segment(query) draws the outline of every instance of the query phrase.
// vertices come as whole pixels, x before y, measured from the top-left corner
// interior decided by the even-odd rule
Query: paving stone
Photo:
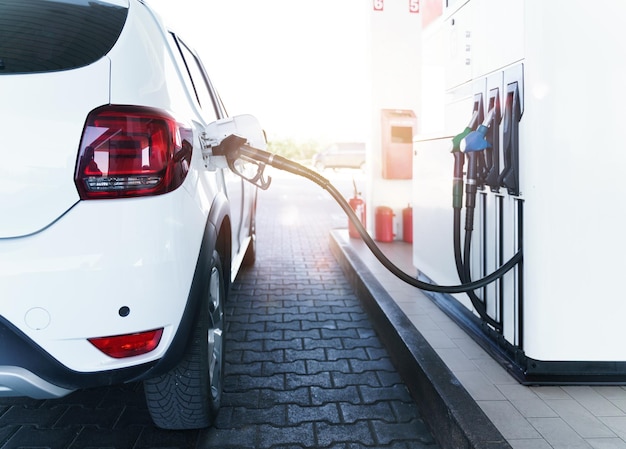
[[[377,442],[384,445],[389,444],[394,441],[407,441],[415,439],[415,435],[424,435],[421,439],[420,443],[430,444],[434,443],[432,437],[427,436],[425,424],[420,419],[415,419],[408,423],[392,423],[381,421],[372,420],[372,424]]]
[[[115,424],[124,410],[125,406],[122,402],[117,407],[109,408],[87,408],[83,406],[71,406],[56,423],[56,426],[68,426],[78,422],[82,425],[87,426],[93,426],[105,429],[112,429]]]
[[[339,412],[338,404],[334,402],[319,406],[302,406],[294,404],[290,404],[288,407],[288,420],[289,424],[298,424],[308,422],[317,422],[338,423],[342,422]]]
[[[279,391],[273,390],[266,390],[260,391],[260,398],[259,402],[267,406],[274,404],[295,404],[304,406],[313,405],[310,388],[307,386],[296,388],[292,390],[283,390]]]
[[[289,444],[296,445],[300,445],[304,447],[315,447],[313,427],[313,423],[304,423],[299,425],[284,427],[261,426],[259,430],[260,437],[259,440],[259,449],[270,448],[275,446],[276,442],[280,441],[282,445]]]
[[[262,375],[286,374],[289,373],[304,375],[308,372],[307,367],[304,360],[298,360],[298,361],[279,363],[264,362],[261,371]]]
[[[268,424],[277,427],[285,426],[288,424],[294,424],[289,420],[288,422],[288,408],[292,405],[280,404],[264,408],[258,408],[240,407],[233,409],[231,417],[231,425],[242,427],[253,424],[256,425],[261,425]]]
[[[385,401],[373,404],[357,404],[345,402],[339,404],[341,412],[344,422],[349,423],[353,423],[360,420],[374,419],[390,421],[394,421],[395,417],[390,402]]]
[[[257,426],[248,426],[241,428],[214,428],[205,434],[198,445],[190,447],[207,448],[234,449],[257,449],[257,440],[258,430]]]
[[[297,361],[308,361],[312,360],[317,361],[323,361],[327,360],[325,350],[321,348],[305,350],[285,350],[285,360],[289,362]]]
[[[287,388],[295,388],[299,387],[306,386],[313,388],[319,387],[330,388],[332,387],[329,373],[322,373],[307,375],[299,375],[290,373],[286,375],[286,382]]]
[[[360,397],[359,391],[357,386],[348,386],[343,388],[329,388],[311,387],[311,396],[313,404],[320,405],[326,404],[332,402],[348,402],[356,404],[363,402]]]
[[[350,367],[348,360],[335,360],[329,361],[307,360],[306,362],[307,372],[313,374],[319,373],[328,372],[332,375],[336,372],[343,373],[350,373],[351,368]]]
[[[66,411],[68,407],[58,406],[53,408],[41,407],[30,405],[15,405],[17,406],[8,407],[5,413],[0,416],[0,428],[16,425],[29,425],[45,427],[54,425]]]
[[[350,385],[367,385],[373,387],[378,387],[382,386],[381,382],[376,373],[376,372],[355,373],[337,372],[332,372],[331,377],[333,385],[338,388],[344,387]]]
[[[382,343],[380,341],[377,337],[363,337],[365,338],[351,339],[343,339],[343,346],[347,349],[358,348],[366,348],[367,352],[374,350],[383,349]]]
[[[376,444],[374,437],[370,429],[368,421],[359,421],[354,423],[334,424],[329,424],[324,422],[316,423],[316,434],[319,447],[323,447],[342,442],[347,442],[358,441],[367,446],[372,446]]]
[[[125,428],[124,432],[113,432],[109,429],[105,429],[85,427],[72,443],[69,448],[73,449],[108,448],[123,448],[125,447],[132,448],[136,446],[142,430],[139,426]],[[163,440],[158,443],[163,445]]]
[[[38,428],[28,425],[20,427],[1,447],[4,449],[41,448],[52,449],[61,449],[70,448],[72,443],[83,428],[79,425],[63,428],[56,428],[46,427]]]
[[[388,387],[377,388],[364,385],[360,386],[359,389],[365,403],[374,403],[383,400],[397,400],[407,402],[411,402],[412,400],[410,395],[405,385],[403,384],[396,384]]]

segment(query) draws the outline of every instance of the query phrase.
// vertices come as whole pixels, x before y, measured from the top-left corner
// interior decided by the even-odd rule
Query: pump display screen
[[[413,132],[412,127],[408,127],[392,126],[391,129],[391,139],[392,143],[412,143],[413,136]]]

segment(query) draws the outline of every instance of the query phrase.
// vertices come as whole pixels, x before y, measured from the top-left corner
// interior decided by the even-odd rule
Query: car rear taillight
[[[96,199],[145,196],[162,194],[172,191],[181,185],[188,171],[192,152],[192,131],[179,123],[169,114],[158,109],[129,106],[104,106],[93,111],[89,114],[82,136],[75,175],[75,180],[81,199]]]
[[[163,328],[131,334],[103,337],[91,338],[87,340],[101,351],[107,355],[114,358],[122,358],[140,355],[147,353],[155,349],[159,343],[163,332]]]

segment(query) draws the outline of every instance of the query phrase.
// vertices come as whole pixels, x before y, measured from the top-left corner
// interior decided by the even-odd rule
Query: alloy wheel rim
[[[208,331],[209,384],[210,393],[214,401],[220,396],[223,344],[223,321],[221,277],[218,269],[214,267],[211,272],[210,276],[209,293],[209,309],[211,325]]]

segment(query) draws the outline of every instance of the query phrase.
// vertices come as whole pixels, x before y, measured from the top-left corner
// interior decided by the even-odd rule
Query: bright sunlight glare
[[[363,132],[369,119],[368,110],[369,104],[366,62],[368,7],[363,0],[205,0],[147,0],[169,25],[198,51],[230,114],[250,113],[258,117],[270,138],[286,138],[328,140],[364,140]]]

